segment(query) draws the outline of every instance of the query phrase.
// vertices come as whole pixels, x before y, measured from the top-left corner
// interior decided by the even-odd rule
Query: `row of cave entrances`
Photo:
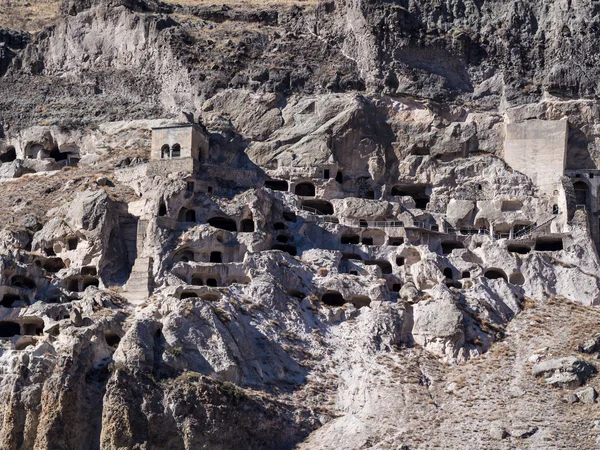
[[[428,203],[431,197],[426,193],[430,186],[426,185],[414,184],[416,185],[406,185],[394,186],[391,191],[391,196],[409,196],[414,199],[416,208],[422,209],[426,209]],[[302,182],[295,185],[294,190],[294,194],[303,197],[314,197],[316,194],[316,188],[314,184],[310,182]],[[287,181],[273,179],[271,180],[265,180],[264,186],[273,190],[286,192],[289,191],[289,185]],[[375,199],[375,194],[373,190],[367,190],[365,196],[368,199]],[[341,172],[338,172],[339,180],[336,176],[336,181],[342,183]]]
[[[371,300],[368,296],[356,296],[352,297],[349,301],[344,298],[342,294],[336,291],[328,291],[322,295],[321,300],[322,303],[328,306],[336,307],[340,307],[347,303],[351,303],[358,309],[365,306],[370,306]]]
[[[502,279],[511,284],[522,286],[525,282],[525,278],[521,272],[513,272],[509,277],[502,269],[496,268],[489,268],[484,271],[483,276],[488,279]],[[446,285],[458,287],[454,278],[454,274],[452,269],[448,267],[443,269],[443,274],[446,279]],[[470,271],[464,271],[460,274],[462,279],[471,279]]]
[[[43,320],[39,319],[28,323],[20,324],[16,322],[12,321],[0,321],[0,338],[10,338],[15,336],[22,335],[41,336],[43,333],[43,329],[44,325]]]
[[[70,161],[73,163],[79,160],[79,152],[67,151],[61,152],[59,148],[56,147],[49,151],[44,149],[42,145],[38,144],[33,144],[35,145],[28,146],[25,151],[25,159],[32,159],[38,158],[45,159],[52,159],[57,162],[66,161]],[[0,154],[0,163],[9,163],[15,161],[17,158],[16,150],[14,146],[9,146],[4,153]]]
[[[216,216],[218,217],[213,217],[207,220],[207,223],[213,227],[227,231],[238,232],[238,225],[234,220],[226,217]],[[177,222],[195,223],[197,222],[197,218],[195,210],[182,207],[178,214]],[[255,225],[253,219],[247,218],[240,221],[239,232],[255,232]],[[159,216],[166,216],[167,214],[166,206],[162,202],[159,208]]]

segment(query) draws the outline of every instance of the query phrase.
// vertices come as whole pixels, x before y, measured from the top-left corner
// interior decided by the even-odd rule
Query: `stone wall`
[[[151,160],[148,164],[146,173],[148,177],[163,176],[168,173],[176,173],[183,172],[192,175],[197,171],[198,161],[190,157],[186,158],[164,159]]]
[[[530,177],[539,188],[541,193],[552,193],[564,172],[565,166],[568,129],[568,124],[566,120],[555,121],[535,120],[530,120],[520,123],[506,124],[506,136],[504,152],[504,160],[514,169]]]

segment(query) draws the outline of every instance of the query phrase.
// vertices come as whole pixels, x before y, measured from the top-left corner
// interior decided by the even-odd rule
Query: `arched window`
[[[173,145],[171,151],[171,157],[173,158],[177,158],[181,157],[181,148],[180,144],[176,143],[174,144]]]
[[[170,148],[168,144],[166,144],[161,147],[161,159],[169,158],[170,156]]]
[[[301,196],[305,196],[314,197],[315,195],[315,187],[312,183],[306,182],[302,183],[299,183],[299,184],[295,186],[295,194]]]
[[[587,208],[589,208],[589,200],[590,196],[589,187],[586,183],[581,181],[576,181],[573,185],[575,192],[576,205],[583,205]]]

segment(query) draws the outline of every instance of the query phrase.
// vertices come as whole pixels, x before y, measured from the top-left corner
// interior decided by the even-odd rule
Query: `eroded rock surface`
[[[131,448],[208,449],[507,448],[597,448],[597,377],[600,227],[597,80],[597,8],[584,2],[397,2],[354,0],[213,4],[194,2],[64,0],[54,25],[35,34],[0,29],[0,420],[1,449],[114,449]]]

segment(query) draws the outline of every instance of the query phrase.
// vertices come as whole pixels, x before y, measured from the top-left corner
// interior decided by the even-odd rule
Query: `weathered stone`
[[[533,376],[546,378],[547,384],[558,387],[573,389],[582,385],[588,377],[597,372],[596,368],[590,364],[573,356],[542,361],[533,366]]]
[[[598,394],[594,388],[590,386],[576,392],[575,393],[575,394],[581,402],[588,404],[592,404],[597,402],[596,401]]]

